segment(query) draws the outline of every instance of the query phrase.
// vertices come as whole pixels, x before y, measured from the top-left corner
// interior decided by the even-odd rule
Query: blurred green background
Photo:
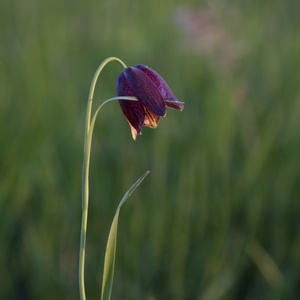
[[[77,272],[81,216],[81,175],[85,111],[90,82],[98,65],[108,56],[118,56],[129,66],[141,63],[150,66],[163,76],[179,100],[185,102],[184,112],[169,110],[166,118],[162,118],[156,131],[144,127],[143,135],[132,141],[129,128],[117,102],[106,105],[99,115],[94,133],[90,175],[90,205],[87,240],[86,279],[87,299],[99,299],[105,246],[110,225],[118,203],[131,184],[148,168],[152,172],[122,209],[119,224],[115,278],[112,299],[205,299],[299,299],[300,291],[300,155],[300,25],[299,18],[300,2],[295,0],[237,1],[154,0],[150,1],[110,0],[71,1],[5,0],[0,2],[0,141],[0,299],[79,299]],[[111,63],[104,70],[99,79],[95,94],[94,108],[108,98],[115,96],[115,78],[122,70],[117,63]]]

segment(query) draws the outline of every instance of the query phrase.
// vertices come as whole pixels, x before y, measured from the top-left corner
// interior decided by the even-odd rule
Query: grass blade
[[[116,246],[117,240],[117,231],[119,215],[120,209],[126,200],[146,177],[150,171],[146,171],[130,188],[126,193],[120,202],[116,211],[110,230],[109,234],[106,248],[104,265],[102,287],[101,300],[110,300],[113,281],[115,261]]]

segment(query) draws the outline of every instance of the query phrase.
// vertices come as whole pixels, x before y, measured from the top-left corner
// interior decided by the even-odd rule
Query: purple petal
[[[133,101],[119,100],[120,106],[130,126],[132,135],[134,140],[136,139],[136,135],[141,133],[142,128],[144,124],[145,116],[145,112],[143,107],[142,104],[137,101]]]
[[[127,82],[129,86],[133,92],[135,97],[137,97],[140,102],[151,112],[160,116],[165,116],[166,112],[166,105],[162,96],[155,85],[149,77],[145,73],[138,69],[134,67],[129,67],[124,70],[124,74]]]
[[[156,87],[160,93],[164,100],[166,100],[175,101],[171,103],[167,101],[165,104],[169,107],[178,110],[183,110],[184,106],[180,101],[176,98],[166,82],[164,80],[157,72],[150,68],[144,65],[136,65],[138,66],[133,67],[142,71],[149,77]]]
[[[130,126],[133,138],[134,140],[136,137],[137,133],[141,135],[141,130],[143,126],[145,118],[145,112],[143,106],[139,101],[119,100],[119,103],[122,110]],[[135,95],[129,86],[125,78],[125,76],[123,72],[117,77],[116,83],[116,87],[117,95],[120,96],[134,96],[135,98]]]

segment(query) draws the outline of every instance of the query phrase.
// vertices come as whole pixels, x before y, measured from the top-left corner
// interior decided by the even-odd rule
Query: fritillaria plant
[[[130,126],[133,139],[135,140],[137,134],[141,134],[141,130],[143,126],[154,128],[156,128],[161,117],[166,115],[166,106],[182,111],[183,107],[183,103],[179,102],[163,79],[158,73],[146,66],[142,65],[135,66],[126,68],[117,78],[116,83],[117,96],[131,96],[136,97],[138,101],[119,100],[121,108]]]
[[[86,247],[86,241],[89,195],[89,171],[90,157],[92,138],[95,121],[100,110],[105,103],[115,100],[119,100],[120,106],[130,126],[133,139],[136,139],[137,134],[141,134],[142,127],[145,126],[152,128],[156,128],[160,118],[166,115],[166,106],[181,111],[184,106],[173,94],[167,84],[159,74],[150,68],[143,65],[139,65],[132,67],[128,67],[119,59],[115,57],[110,57],[103,61],[96,71],[90,87],[86,116],[82,181],[82,217],[80,247],[79,268],[79,280],[80,300],[86,300],[85,289],[84,270]],[[111,294],[114,271],[117,234],[117,229],[119,213],[121,207],[125,201],[145,178],[150,171],[147,171],[136,181],[126,193],[118,205],[109,233],[106,249],[103,274],[101,297],[102,300],[109,300]],[[95,87],[98,77],[105,66],[112,61],[118,62],[124,69],[122,73],[117,77],[116,84],[117,97],[111,98],[103,102],[98,108],[92,118],[92,105]]]

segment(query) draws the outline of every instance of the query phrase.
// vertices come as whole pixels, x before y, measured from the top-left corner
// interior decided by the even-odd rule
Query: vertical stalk
[[[88,181],[89,174],[90,152],[91,148],[92,136],[91,119],[92,109],[92,105],[95,87],[99,76],[102,70],[109,62],[114,61],[119,62],[125,69],[126,66],[121,60],[115,57],[110,57],[103,61],[99,66],[95,73],[90,87],[87,107],[85,128],[84,147],[83,169],[82,172],[82,214],[81,233],[80,242],[79,265],[79,282],[80,300],[86,300],[85,290],[84,271],[85,260],[86,244],[87,223],[88,215],[89,188],[89,179]]]

